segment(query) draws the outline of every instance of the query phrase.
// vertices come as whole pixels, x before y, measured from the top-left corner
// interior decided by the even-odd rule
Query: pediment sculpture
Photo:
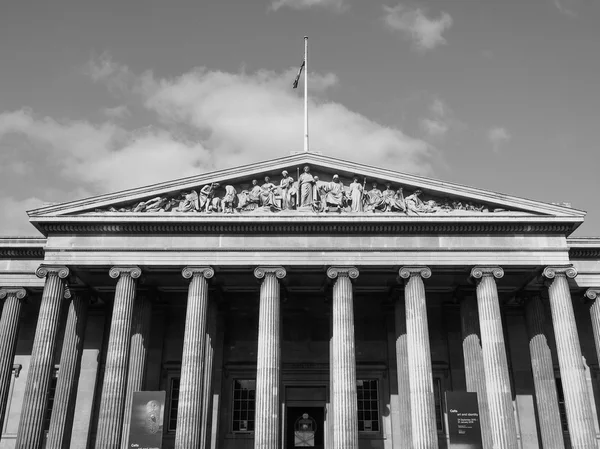
[[[261,184],[258,179],[252,179],[250,183],[228,184],[223,186],[216,182],[202,186],[199,190],[180,191],[155,197],[127,205],[98,209],[94,212],[122,212],[145,213],[171,212],[190,213],[213,213],[234,214],[255,212],[274,213],[290,211],[318,213],[355,213],[359,214],[384,213],[395,213],[413,216],[464,211],[475,213],[504,212],[505,209],[458,199],[426,197],[420,189],[405,193],[403,187],[390,182],[385,182],[385,188],[381,191],[377,182],[368,182],[366,177],[354,176],[347,187],[339,176],[335,173],[328,182],[311,173],[310,166],[305,166],[296,181],[284,169],[278,183],[273,183],[269,176],[265,176]]]

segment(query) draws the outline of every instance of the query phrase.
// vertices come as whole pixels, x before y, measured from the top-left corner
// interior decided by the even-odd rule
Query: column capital
[[[565,276],[568,278],[575,278],[578,274],[576,269],[570,265],[565,265],[563,266],[547,266],[543,271],[543,277],[549,279],[553,279],[557,276]]]
[[[413,276],[419,276],[424,279],[430,278],[432,273],[430,268],[426,266],[403,266],[399,271],[399,276],[403,279],[408,279]]]
[[[122,275],[127,275],[134,279],[136,279],[140,277],[142,273],[140,268],[136,266],[113,266],[109,271],[109,276],[114,279],[118,279]]]
[[[497,266],[475,266],[471,271],[470,276],[475,279],[480,279],[486,276],[492,276],[497,279],[501,279],[504,275],[504,271],[501,267]]]
[[[182,271],[182,276],[187,279],[190,279],[195,276],[201,276],[208,280],[214,276],[214,269],[209,266],[186,266]]]
[[[268,274],[274,274],[277,279],[283,279],[287,274],[285,269],[281,266],[260,266],[255,268],[254,272],[254,276],[258,279],[262,279]]]
[[[355,267],[351,266],[332,266],[327,269],[327,276],[332,279],[335,279],[339,277],[349,277],[350,279],[354,279],[358,278],[359,274],[359,270]]]
[[[64,299],[72,299],[76,297],[81,297],[85,298],[88,302],[92,303],[92,293],[88,288],[79,286],[77,287],[73,287],[65,283],[63,297],[64,295]]]
[[[20,300],[24,299],[27,294],[26,289],[22,288],[0,287],[0,300],[4,299],[9,296],[16,296],[16,298]]]
[[[586,300],[590,300],[593,301],[600,297],[600,287],[593,287],[587,289],[584,295]]]
[[[60,279],[64,279],[68,277],[69,273],[69,268],[65,266],[51,265],[41,265],[36,271],[36,276],[40,278],[44,278],[50,275],[57,275]]]

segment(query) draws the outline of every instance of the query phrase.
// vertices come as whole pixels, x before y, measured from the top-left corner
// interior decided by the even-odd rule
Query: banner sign
[[[454,392],[446,391],[446,404],[448,420],[449,439],[450,441],[449,449],[483,449],[481,432],[479,411],[477,397],[477,393],[465,392]]]
[[[163,426],[166,391],[141,391],[133,393],[130,429],[128,448],[135,449],[162,449]]]

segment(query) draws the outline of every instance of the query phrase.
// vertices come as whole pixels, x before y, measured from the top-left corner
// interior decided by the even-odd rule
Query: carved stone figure
[[[289,176],[288,172],[284,170],[282,173],[283,178],[280,181],[279,187],[281,199],[281,209],[285,210],[289,210],[293,209],[294,205],[294,198],[292,195],[294,182],[293,178]]]
[[[405,211],[406,209],[404,202],[404,198],[402,192],[402,187],[396,192],[391,188],[391,184],[387,182],[386,186],[386,190],[382,192],[382,196],[385,206],[384,211],[386,212]]]
[[[277,207],[275,197],[275,190],[277,186],[270,182],[270,178],[267,176],[265,179],[265,183],[261,186],[260,199],[261,206],[266,207]]]
[[[225,194],[221,201],[222,211],[225,213],[233,213],[238,199],[237,192],[234,186],[230,185],[225,185]]]
[[[248,202],[250,203],[254,203],[260,205],[261,199],[262,188],[258,185],[258,181],[255,179],[253,180],[252,181],[252,188],[248,194]]]
[[[363,212],[363,189],[364,191],[363,185],[359,183],[358,177],[354,177],[352,182],[349,186],[350,195],[351,207],[352,212]]]
[[[325,200],[326,192],[325,194],[323,183],[320,181],[318,176],[314,176],[313,197],[313,211],[320,212],[324,211],[325,205]]]
[[[428,202],[424,202],[418,197],[422,194],[421,190],[417,189],[414,193],[405,198],[407,212],[408,211],[417,215],[420,213],[430,213],[438,211],[439,209],[436,202],[432,200],[426,201]]]
[[[181,212],[198,211],[200,210],[198,193],[195,191],[191,191],[191,192],[184,194],[184,199],[180,203],[178,209]]]
[[[386,205],[382,192],[377,187],[377,183],[372,183],[372,189],[366,193],[367,203],[367,210],[372,211],[378,210],[379,211],[385,211]]]
[[[307,206],[311,206],[313,202],[313,193],[314,177],[310,173],[310,168],[307,166],[305,166],[302,173],[299,178],[299,207]]]
[[[330,207],[334,207],[340,210],[344,205],[344,187],[337,174],[335,174],[332,180],[328,185],[326,189],[327,190],[326,197],[326,205]]]
[[[199,197],[198,201],[200,210],[207,212],[214,210],[216,202],[213,202],[215,190],[219,187],[219,183],[211,183],[213,184],[203,186],[199,193],[198,197]]]

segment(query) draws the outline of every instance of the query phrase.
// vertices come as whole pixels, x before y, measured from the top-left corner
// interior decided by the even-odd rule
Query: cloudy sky
[[[0,21],[0,235],[36,235],[24,211],[41,206],[192,175],[215,169],[277,157],[302,149],[302,90],[290,87],[302,58],[304,34],[310,36],[310,123],[312,148],[328,155],[547,202],[567,202],[590,213],[577,235],[600,235],[599,167],[600,77],[600,0],[419,0],[415,1],[339,0],[138,0],[116,1],[55,0],[51,2],[5,0]]]

